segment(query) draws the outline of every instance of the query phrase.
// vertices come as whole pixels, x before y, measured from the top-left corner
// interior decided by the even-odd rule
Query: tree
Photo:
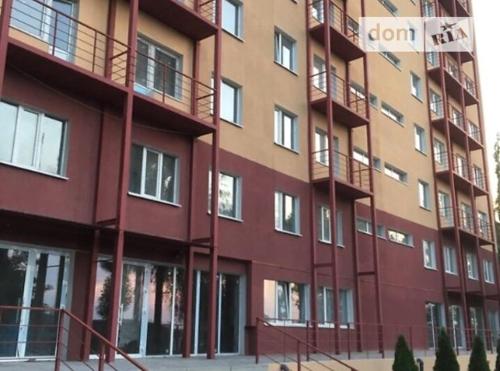
[[[445,330],[441,329],[439,333],[438,340],[438,348],[436,354],[436,359],[433,370],[436,371],[458,371],[460,370],[456,355],[453,349],[449,338]]]
[[[500,339],[498,339],[497,342],[497,350],[496,348],[497,354],[496,363],[495,367],[495,371],[500,371]]]
[[[392,368],[393,371],[418,371],[418,367],[415,362],[412,350],[408,346],[404,336],[399,336],[396,344],[395,353],[395,359]]]
[[[480,337],[476,336],[474,340],[468,368],[468,371],[490,371],[489,365],[487,359],[484,344]]]

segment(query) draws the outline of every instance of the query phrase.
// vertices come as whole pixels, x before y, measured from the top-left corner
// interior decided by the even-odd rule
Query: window
[[[423,240],[422,244],[423,248],[424,260],[424,264],[425,268],[432,269],[437,269],[436,257],[435,250],[435,243],[432,241]]]
[[[264,280],[264,316],[266,320],[282,324],[291,324],[304,323],[308,318],[308,297],[306,285],[302,284],[280,281]]]
[[[479,234],[483,237],[489,238],[489,227],[488,216],[485,212],[479,211],[477,212],[478,216],[478,220]]]
[[[435,67],[438,65],[438,56],[437,52],[426,52],[426,59],[430,66]]]
[[[394,53],[387,51],[383,51],[379,53],[387,60],[397,68],[400,69],[401,65],[401,61]]]
[[[411,94],[417,98],[417,99],[422,100],[422,79],[414,73],[410,73],[411,90]]]
[[[460,208],[460,218],[461,226],[465,229],[469,231],[473,231],[473,224],[474,226],[473,218],[472,209],[470,205],[463,203],[461,203]]]
[[[356,222],[358,231],[367,234],[372,234],[372,226],[371,222],[365,219],[361,218],[357,218]]]
[[[400,182],[405,183],[407,182],[408,178],[407,173],[391,165],[386,163],[384,171],[386,175]]]
[[[240,1],[236,0],[223,0],[222,9],[222,28],[226,31],[238,37],[242,37],[242,21],[243,5]]]
[[[129,191],[134,194],[153,199],[174,203],[178,203],[178,158],[146,147],[134,144],[132,147],[131,170]]]
[[[380,171],[382,170],[382,162],[380,158],[376,157],[374,157],[373,160],[373,165],[375,169],[375,170]]]
[[[65,171],[65,151],[67,124],[63,121],[57,119],[47,115],[12,104],[0,102],[0,116],[2,119],[2,133],[0,136],[0,161],[34,170],[56,175],[64,175]]]
[[[241,177],[231,175],[221,172],[219,174],[219,211],[218,209],[219,216],[223,216],[235,219],[241,219],[241,200],[242,196],[241,189]],[[211,210],[212,173],[209,171],[209,190],[208,210]]]
[[[429,348],[437,348],[437,336],[441,327],[445,326],[445,322],[442,304],[436,303],[426,303],[426,314],[428,329],[429,330],[428,343]]]
[[[336,240],[337,246],[345,247],[344,246],[344,228],[343,217],[343,213],[341,210],[337,210],[336,215]]]
[[[275,228],[280,231],[288,232],[297,234],[300,233],[299,198],[280,192],[275,192]]]
[[[398,15],[398,9],[391,1],[387,0],[379,0],[379,1],[391,14],[395,16]]]
[[[495,278],[493,262],[487,260],[483,260],[483,262],[484,278],[485,282],[494,284],[495,282]]]
[[[315,141],[316,161],[322,164],[327,166],[329,162],[328,153],[328,136],[326,132],[316,127],[315,134]]]
[[[418,182],[419,202],[419,206],[427,210],[430,210],[431,206],[430,193],[430,188],[429,184],[423,181],[419,180]]]
[[[430,109],[432,114],[435,118],[439,118],[443,117],[443,103],[440,95],[431,90],[430,93]]]
[[[353,299],[352,290],[340,289],[339,292],[339,312],[340,322],[342,325],[353,324],[354,320]]]
[[[364,151],[358,148],[354,148],[353,151],[353,159],[365,165],[369,166],[370,161],[369,158],[368,154]]]
[[[333,289],[325,287],[320,287],[318,290],[318,319],[321,324],[330,325],[334,325],[333,302]],[[352,290],[346,289],[339,289],[339,323],[344,326],[354,323],[354,311]]]
[[[275,111],[275,123],[274,127],[275,139],[275,143],[292,150],[297,151],[299,146],[298,141],[298,125],[296,116],[276,106]]]
[[[389,229],[388,232],[388,238],[390,241],[412,247],[414,246],[414,242],[413,237],[412,235],[407,233]]]
[[[296,71],[296,41],[281,31],[279,30],[275,30],[275,62],[292,71]]]
[[[148,94],[153,90],[160,92],[177,99],[182,99],[182,73],[182,56],[143,38],[139,38],[137,42],[136,80],[135,90],[141,93]]]
[[[327,243],[331,243],[331,226],[330,215],[330,211],[329,207],[321,206],[319,210],[319,229],[318,227],[319,241]]]
[[[466,159],[463,156],[456,154],[455,161],[456,171],[458,175],[464,178],[468,178],[468,168]]]
[[[377,237],[385,239],[386,237],[386,231],[384,226],[382,225],[377,225]]]
[[[223,79],[221,83],[221,113],[220,118],[226,121],[237,125],[241,125],[241,87],[240,87],[226,79]]]
[[[439,140],[435,138],[434,141],[434,159],[436,163],[442,166],[447,166],[447,154],[445,144]]]
[[[370,104],[373,108],[378,109],[378,97],[376,95],[372,94],[370,94],[370,101],[369,99]]]
[[[404,115],[400,113],[400,112],[393,108],[391,106],[384,102],[382,102],[381,108],[381,112],[387,117],[401,125],[405,124],[404,123]]]
[[[457,275],[458,273],[457,262],[456,253],[454,248],[450,246],[445,246],[444,249],[444,260],[445,272],[449,274]]]
[[[417,125],[416,124],[414,129],[415,143],[415,149],[420,152],[425,154],[427,150],[427,145],[426,138],[425,129]]]
[[[478,187],[483,189],[485,188],[483,171],[482,170],[479,166],[475,165],[474,165],[472,171],[473,169],[473,178],[474,184]]]
[[[434,2],[432,2],[428,0],[424,0],[423,3],[423,9],[424,17],[435,17],[435,10],[434,6],[435,6]]]
[[[475,254],[471,252],[467,252],[466,255],[467,268],[468,276],[469,279],[478,280],[478,273],[477,258]]]

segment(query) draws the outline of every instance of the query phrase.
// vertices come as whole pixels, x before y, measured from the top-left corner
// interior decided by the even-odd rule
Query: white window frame
[[[233,206],[235,210],[235,216],[228,215],[221,213],[221,199],[220,195],[219,196],[218,215],[219,217],[233,220],[242,221],[242,177],[223,171],[219,171],[219,194],[220,194],[220,185],[221,177],[225,176],[233,178],[235,186],[233,197]],[[209,170],[208,179],[208,212],[211,213],[211,208],[212,186],[212,172],[213,171]]]
[[[299,327],[304,326],[306,321],[310,319],[309,286],[306,284],[294,282],[290,282],[281,280],[263,280],[266,281],[273,282],[275,287],[274,290],[275,297],[274,300],[275,305],[274,310],[274,318],[269,320],[269,322],[279,326],[294,327],[294,326]],[[304,306],[305,313],[304,314],[304,321],[292,319],[291,317],[292,309],[292,303],[291,299],[292,295],[292,285],[301,286],[304,291],[304,297],[305,301]],[[279,303],[278,288],[278,284],[285,284],[287,287],[287,295],[286,300],[288,308],[288,319],[279,319]],[[264,297],[264,304],[266,299]]]
[[[372,235],[373,231],[373,229],[371,221],[368,220],[363,218],[358,217],[356,220],[356,228],[358,232],[369,235]]]
[[[431,200],[430,187],[429,183],[421,180],[418,180],[418,184],[419,204],[420,208],[422,208],[426,210],[431,210]]]
[[[407,184],[408,180],[408,174],[402,170],[399,169],[394,166],[387,163],[385,163],[384,173],[391,178],[401,183],[406,184]]]
[[[422,245],[424,260],[424,266],[426,269],[437,270],[436,250],[434,241],[424,240],[422,241]],[[427,262],[428,261],[431,263],[427,264]]]
[[[300,200],[298,196],[295,196],[285,192],[277,191],[275,193],[275,229],[280,232],[290,234],[296,235],[300,235]],[[284,229],[284,214],[285,210],[284,205],[284,201],[286,197],[291,197],[293,201],[293,210],[295,211],[294,222],[294,229],[295,230],[291,231]]]
[[[395,243],[400,244],[404,246],[410,247],[414,247],[414,239],[413,235],[408,233],[393,229],[388,229],[387,232],[388,240]]]
[[[228,3],[235,7],[236,11],[236,19],[234,19],[234,21],[236,29],[234,31],[226,28],[224,26],[224,15],[223,13],[222,20],[222,29],[232,35],[237,37],[238,38],[242,38],[243,34],[243,2],[239,0],[222,0],[223,2],[223,10],[224,8],[224,3]]]
[[[483,262],[484,280],[486,283],[495,284],[494,266],[492,261],[485,259],[484,258]]]
[[[288,70],[296,74],[297,68],[297,44],[296,40],[286,33],[280,29],[276,28],[274,34],[275,46],[274,44],[275,51],[275,55],[274,59],[276,63]],[[283,50],[283,40],[285,39],[291,43],[290,59],[287,63],[284,61]],[[287,65],[289,62],[290,66]]]
[[[236,83],[226,78],[221,78],[221,92],[224,84],[234,90],[234,98],[232,104],[233,104],[234,116],[233,118],[223,117],[222,114],[222,106],[220,112],[220,118],[224,121],[240,127],[242,127],[242,102],[243,104],[242,95],[242,87]],[[221,96],[221,106],[224,101]],[[213,78],[212,80],[212,87],[213,85]]]
[[[422,95],[423,87],[422,89],[423,82],[421,77],[416,74],[412,72],[410,72],[410,80],[411,94],[420,101],[424,100],[423,99]]]
[[[454,247],[445,245],[443,249],[444,251],[444,265],[445,273],[452,275],[458,275],[458,270],[457,259],[456,250]]]
[[[298,117],[294,114],[289,111],[282,108],[276,105],[274,112],[274,143],[280,146],[295,152],[299,152],[299,138]],[[288,140],[285,139],[285,132],[284,128],[285,124],[285,118],[289,119],[291,123],[291,132],[290,130],[291,138]],[[285,142],[289,141],[291,145],[289,147]]]
[[[382,102],[381,107],[381,112],[387,117],[398,124],[402,126],[404,126],[405,118],[403,114],[385,102]]]
[[[415,149],[419,152],[423,154],[427,154],[427,145],[426,130],[422,127],[416,124],[414,125],[415,145]]]
[[[331,215],[329,207],[323,205],[319,207],[319,225],[318,232],[319,236],[318,237],[320,242],[324,243],[331,244],[331,221],[330,219]],[[328,219],[326,216],[324,215],[328,215]]]
[[[16,113],[12,143],[12,147],[10,153],[10,160],[0,162],[20,168],[48,175],[56,177],[65,177],[67,169],[68,144],[69,138],[68,122],[36,110],[24,107],[20,105],[4,101],[0,101],[0,104],[7,105],[16,108]],[[59,171],[54,173],[40,168],[41,164],[40,164],[42,152],[43,137],[41,138],[42,125],[46,117],[59,122],[62,124],[61,143],[59,161]],[[37,116],[35,132],[34,144],[32,149],[33,153],[30,165],[23,164],[16,160],[20,150],[19,148],[18,135],[20,130],[20,119],[25,111]]]
[[[140,181],[140,189],[139,193],[129,190],[129,194],[140,197],[168,204],[179,206],[179,190],[180,172],[179,159],[177,156],[142,145],[138,144],[132,144],[142,149],[142,157]],[[165,200],[161,198],[162,186],[161,187],[164,155],[173,158],[175,166],[174,171],[174,185],[173,200]],[[145,188],[146,179],[145,172],[146,174],[147,153],[149,152],[154,153],[158,155],[157,181],[156,188],[156,197],[145,193]]]
[[[466,255],[467,275],[469,279],[474,280],[479,280],[478,264],[477,257],[474,253],[470,252],[467,252]]]

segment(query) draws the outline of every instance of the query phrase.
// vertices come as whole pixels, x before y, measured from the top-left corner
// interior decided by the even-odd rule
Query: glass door
[[[118,340],[118,347],[127,353],[132,354],[144,354],[144,341],[141,335],[143,332],[143,318],[146,313],[144,305],[144,298],[146,293],[145,282],[145,266],[127,263],[123,264],[123,271],[121,289]]]
[[[13,247],[0,245],[0,305],[46,308],[65,308],[67,299],[69,268],[69,254],[12,246]],[[58,313],[52,310],[41,311],[19,310],[4,310],[0,315],[0,357],[47,357],[54,356],[57,333]]]
[[[55,56],[65,60],[71,60],[73,57],[73,52],[75,48],[75,38],[76,28],[74,23],[71,18],[74,14],[75,3],[70,0],[52,0],[52,7],[58,12],[56,18],[56,12],[52,11],[47,14],[48,20],[46,23],[49,27],[48,38],[48,42],[50,43],[51,53],[53,51]]]

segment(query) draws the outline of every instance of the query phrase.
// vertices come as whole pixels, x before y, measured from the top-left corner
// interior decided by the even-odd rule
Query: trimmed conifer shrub
[[[497,341],[497,346],[496,350],[497,354],[496,360],[495,371],[500,371],[500,337]]]
[[[398,338],[395,349],[395,357],[394,362],[392,368],[393,371],[419,371],[418,367],[415,362],[412,350],[409,348],[404,336],[400,335]]]
[[[458,371],[460,370],[456,355],[454,351],[449,338],[445,330],[441,329],[439,333],[438,340],[438,348],[436,354],[436,360],[433,369],[435,371]]]
[[[472,352],[471,353],[469,362],[468,371],[490,371],[489,365],[487,360],[486,353],[483,341],[480,337],[476,336],[473,342]]]

